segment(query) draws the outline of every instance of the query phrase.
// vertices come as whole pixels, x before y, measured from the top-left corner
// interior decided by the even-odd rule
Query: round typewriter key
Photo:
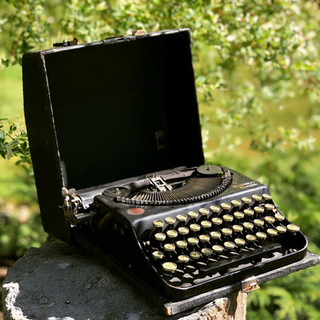
[[[222,224],[222,222],[223,222],[221,218],[215,217],[213,218],[211,219],[213,220],[211,220],[213,224],[217,226]]]
[[[180,222],[185,222],[187,220],[187,216],[185,215],[180,214],[176,216],[176,220]]]
[[[199,224],[190,224],[189,228],[190,228],[191,231],[195,232],[199,232],[201,228]]]
[[[224,236],[230,236],[232,233],[232,229],[228,228],[223,228],[222,227],[221,232]]]
[[[187,239],[188,244],[190,244],[192,246],[198,245],[199,241],[197,238],[191,237]]]
[[[225,250],[224,249],[221,245],[214,245],[213,244],[212,249],[215,253],[221,253]]]
[[[171,238],[172,239],[177,237],[178,236],[178,232],[175,230],[168,230],[167,233],[168,238]]]
[[[244,239],[240,238],[236,238],[235,240],[234,238],[234,243],[239,247],[240,247],[244,246],[246,242],[245,241]]]
[[[271,216],[265,216],[264,219],[268,224],[273,224],[275,222],[275,218]]]
[[[292,224],[288,224],[287,226],[287,230],[292,233],[295,233],[300,231],[300,227],[298,225]]]
[[[217,231],[214,231],[210,232],[210,237],[215,240],[222,238],[221,237],[221,233]]]
[[[231,206],[230,204],[226,203],[221,203],[221,207],[222,209],[227,211],[230,210]]]
[[[246,236],[246,240],[251,243],[256,241],[257,239],[255,235],[249,234],[247,235]]]
[[[260,202],[262,200],[262,196],[260,195],[255,195],[257,194],[253,195],[252,194],[252,199],[257,202]]]
[[[281,221],[285,220],[285,216],[278,212],[277,212],[274,217],[275,217],[276,220],[280,222],[283,222]]]
[[[226,241],[225,243],[224,241],[224,248],[228,250],[231,250],[235,248],[235,244],[234,243],[230,241]]]
[[[209,242],[210,241],[210,237],[208,235],[202,234],[203,235],[199,235],[199,238],[200,242],[205,243],[205,242]]]
[[[179,255],[178,258],[178,262],[180,263],[187,264],[189,262],[190,258],[186,255]]]
[[[248,197],[244,197],[241,199],[244,204],[250,204],[252,200],[250,200],[252,199]]]
[[[211,222],[207,220],[202,220],[204,221],[200,221],[202,222],[200,223],[202,228],[205,229],[207,229],[211,227],[212,225],[212,223]]]
[[[185,249],[188,245],[187,241],[181,240],[180,240],[176,241],[176,243],[177,247],[181,249]]]
[[[162,228],[164,224],[161,220],[156,220],[153,222],[153,226],[156,228]]]
[[[272,199],[271,195],[267,194],[262,194],[263,199],[266,201],[272,201]]]
[[[201,252],[204,257],[209,257],[213,254],[213,250],[209,248],[203,248],[202,247]]]
[[[256,235],[257,239],[260,240],[264,240],[268,237],[267,236],[264,232],[257,232]]]
[[[188,245],[186,241],[182,240],[178,240],[177,242],[176,240],[176,246],[181,249],[183,249],[187,248],[187,244]]]
[[[156,233],[154,236],[155,240],[162,242],[163,241],[166,239],[166,235],[163,233]]]
[[[240,207],[241,206],[241,202],[238,200],[232,200],[231,203],[233,206],[234,207]]]
[[[188,214],[189,218],[192,219],[196,219],[198,217],[198,213],[194,211],[189,211]]]
[[[254,211],[251,209],[245,209],[244,212],[245,216],[250,218],[254,216]]]
[[[171,217],[167,217],[166,219],[165,217],[165,222],[169,225],[173,225],[175,222],[176,221],[175,218]]]
[[[175,251],[175,245],[171,243],[168,243],[164,244],[164,250],[167,252],[171,252]]]
[[[267,211],[271,211],[274,210],[275,206],[272,204],[269,203],[265,204],[265,207]]]
[[[220,211],[220,207],[216,205],[212,205],[211,207],[210,205],[210,211],[214,213],[218,213]]]
[[[243,231],[243,227],[240,225],[233,225],[232,228],[235,233],[241,233]]]
[[[233,220],[233,216],[229,214],[225,214],[224,216],[223,214],[223,220],[226,222],[232,222]]]
[[[237,211],[235,212],[234,213],[234,217],[239,220],[243,219],[244,217],[244,213]]]
[[[244,221],[243,226],[246,230],[252,230],[254,226],[253,223],[249,222],[245,222]]]
[[[166,262],[162,264],[162,267],[164,271],[168,272],[172,272],[176,271],[177,267],[177,265],[175,263],[171,262]]]
[[[282,234],[286,232],[287,230],[288,229],[284,226],[280,225],[276,227],[276,231],[277,230],[279,234]]]
[[[270,228],[266,230],[268,231],[267,232],[268,236],[274,237],[278,235],[278,233],[276,229]]]
[[[259,216],[264,212],[264,208],[263,207],[255,206],[254,208],[254,212]]]
[[[154,251],[152,254],[152,255],[155,260],[160,260],[164,258],[164,253],[161,251]]]
[[[199,212],[201,216],[205,216],[209,214],[209,210],[205,208],[201,208],[200,207]]]
[[[254,219],[254,221],[253,222],[256,227],[262,227],[264,225],[264,221],[261,219]]]
[[[190,258],[193,260],[199,260],[201,258],[201,254],[197,251],[194,251],[190,252]]]
[[[181,235],[185,235],[189,234],[189,229],[186,227],[179,227],[178,229],[178,233]]]

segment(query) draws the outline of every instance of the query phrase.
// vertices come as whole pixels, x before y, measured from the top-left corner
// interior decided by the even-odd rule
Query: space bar
[[[253,251],[242,253],[227,259],[220,259],[214,262],[210,262],[205,266],[200,266],[200,271],[205,274],[210,274],[214,273],[219,272],[227,269],[236,267],[241,264],[245,264],[253,261],[254,260],[262,258],[274,252],[281,251],[282,247],[280,243],[271,243],[264,246]]]

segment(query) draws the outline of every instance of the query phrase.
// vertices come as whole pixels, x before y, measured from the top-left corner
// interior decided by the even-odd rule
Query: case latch
[[[253,276],[241,281],[242,289],[243,292],[248,293],[256,290],[260,288],[257,282],[257,278],[254,276]]]
[[[60,43],[55,43],[54,42],[53,47],[65,47],[70,46],[77,45],[78,41],[75,37],[72,41],[64,41]]]
[[[145,34],[144,30],[139,29],[137,30],[133,30],[132,32],[132,36],[137,36],[144,35]]]

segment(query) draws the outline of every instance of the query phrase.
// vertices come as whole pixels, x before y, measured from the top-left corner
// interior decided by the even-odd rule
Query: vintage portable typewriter
[[[23,58],[23,70],[25,113],[43,224],[46,231],[65,241],[75,241],[102,255],[131,279],[170,301],[180,301],[280,267],[302,259],[307,252],[307,240],[296,225],[289,222],[274,202],[267,187],[226,167],[204,164],[190,44],[189,29],[180,29],[142,35],[114,38],[88,44],[67,46],[26,54]]]

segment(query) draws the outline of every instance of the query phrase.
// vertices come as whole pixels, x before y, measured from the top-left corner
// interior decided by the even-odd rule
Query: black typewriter
[[[296,225],[289,222],[274,202],[267,187],[224,166],[206,165],[204,160],[190,45],[190,31],[186,28],[136,36],[118,37],[87,44],[67,43],[61,47],[25,54],[23,58],[23,75],[25,114],[43,225],[47,232],[67,242],[78,242],[107,260],[123,275],[127,274],[137,285],[141,284],[156,296],[177,302],[197,296],[292,263],[303,258],[307,252],[307,240]]]
[[[92,206],[87,209],[87,215],[81,206],[81,194],[73,195],[64,190],[67,207],[79,213],[72,215],[70,210],[71,223],[77,224],[82,220],[94,215],[90,220],[90,226],[83,225],[83,232],[92,238],[111,254],[126,268],[157,288],[167,297],[173,300],[180,300],[259,274],[281,267],[303,258],[307,251],[307,240],[298,226],[289,222],[273,201],[267,187],[228,168],[210,165],[204,165],[192,168],[178,168],[168,172],[156,173],[117,184],[112,184],[95,197]]]

